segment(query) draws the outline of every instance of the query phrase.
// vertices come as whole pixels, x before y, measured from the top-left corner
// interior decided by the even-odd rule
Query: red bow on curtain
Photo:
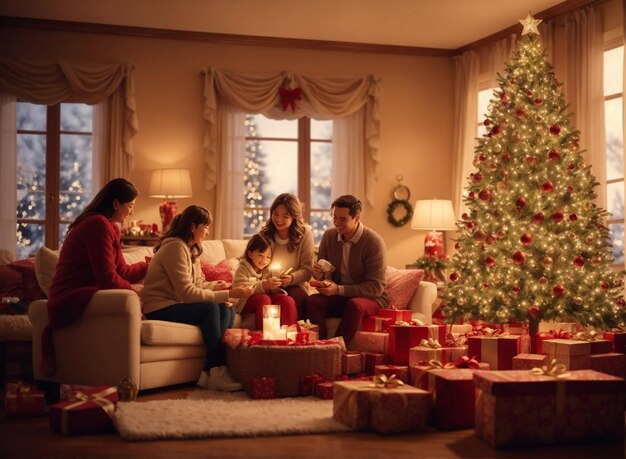
[[[290,106],[293,112],[295,112],[296,104],[296,100],[301,100],[302,96],[302,91],[300,87],[292,89],[282,87],[279,89],[279,93],[281,100],[283,112]]]

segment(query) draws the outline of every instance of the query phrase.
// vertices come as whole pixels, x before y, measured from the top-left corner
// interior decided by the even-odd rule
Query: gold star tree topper
[[[529,13],[525,19],[519,21],[523,26],[522,36],[530,33],[539,35],[539,31],[537,26],[543,21],[541,20],[537,20]]]

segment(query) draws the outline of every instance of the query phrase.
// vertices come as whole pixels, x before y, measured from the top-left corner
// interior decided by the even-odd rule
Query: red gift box
[[[364,369],[364,357],[362,352],[349,351],[342,354],[342,373],[347,375],[352,374],[361,373]]]
[[[626,386],[624,379],[590,370],[571,371],[560,377],[533,374],[525,371],[478,371],[473,374],[476,391],[476,405],[475,428],[476,434],[495,447],[586,442],[593,443],[604,441],[624,441],[624,412],[623,397]]]
[[[249,333],[249,329],[237,328],[232,328],[230,329],[226,329],[223,336],[223,341],[230,347],[234,349],[240,345],[244,342]]]
[[[521,353],[514,357],[512,361],[512,370],[530,370],[537,367],[540,367],[546,364],[548,359],[548,355],[538,354]]]
[[[5,411],[9,417],[29,417],[44,416],[46,413],[46,408],[45,393],[42,391],[36,391],[29,385],[19,382],[7,383],[5,395]]]
[[[475,356],[476,360],[483,362],[489,363],[491,369],[496,370],[512,370],[512,359],[521,352],[521,336],[517,335],[505,335],[503,336],[470,336],[468,339],[468,355]]]
[[[475,391],[473,377],[474,370],[468,369],[455,369],[453,370],[436,370],[431,373],[433,377],[432,386],[435,396],[435,425],[438,430],[454,430],[470,428],[474,426],[475,408]]]
[[[409,383],[409,370],[408,366],[386,365],[374,365],[374,375],[382,374],[388,377],[395,375],[397,379],[401,380],[405,383]]]
[[[590,361],[591,343],[587,341],[568,339],[554,339],[543,341],[543,350],[548,356],[548,361],[556,360],[560,363],[564,364],[567,370],[581,370],[590,368]]]
[[[602,354],[590,355],[590,368],[593,370],[623,378],[626,378],[626,354],[618,353],[606,353]]]
[[[314,395],[314,388],[317,383],[325,382],[328,380],[319,374],[312,374],[310,375],[305,375],[300,378],[299,385],[299,395],[304,397]]]
[[[401,310],[395,309],[380,309],[378,313],[379,316],[392,319],[393,323],[398,322],[410,322],[412,319],[412,311],[408,309]]]
[[[535,347],[534,352],[537,354],[547,354],[543,349],[543,341],[550,339],[571,339],[572,335],[571,333],[562,329],[558,329],[554,330],[551,330],[547,332],[541,332],[533,336]]]
[[[626,354],[626,332],[615,330],[617,331],[603,332],[603,338],[612,342],[612,352],[621,353]]]
[[[118,398],[117,387],[100,386],[91,389],[87,389],[73,394],[73,399],[68,401],[58,403],[50,407],[50,425],[53,430],[65,434],[84,434],[106,432],[114,430],[112,418]]]
[[[373,430],[380,433],[395,433],[419,431],[424,429],[432,407],[432,395],[428,392],[406,385],[392,388],[386,387],[379,387],[374,381],[347,381],[345,382],[335,382],[335,391],[333,405],[333,418],[358,430]]]
[[[317,398],[324,399],[328,400],[333,399],[333,392],[334,386],[333,382],[321,382],[315,384],[314,394]]]
[[[445,325],[425,325],[409,326],[393,325],[389,327],[389,352],[392,358],[393,363],[397,365],[408,365],[409,361],[409,349],[419,345],[423,339],[427,340],[431,338],[436,340],[440,343],[445,343],[446,337],[446,329]]]
[[[363,352],[364,364],[364,372],[368,375],[374,375],[374,369],[376,365],[381,365],[387,363],[388,359],[386,354],[381,353]]]
[[[389,326],[395,323],[394,319],[390,317],[379,316],[370,316],[363,319],[361,327],[362,331],[377,332],[387,332]]]
[[[389,345],[389,334],[380,332],[372,332],[358,331],[350,342],[350,350],[354,351],[369,352],[381,353],[385,354],[388,353]]]
[[[434,359],[444,363],[456,361],[460,357],[467,354],[467,347],[463,346],[455,347],[441,347],[435,348],[423,345],[420,345],[409,349],[409,365],[416,365],[420,362],[429,361]]]
[[[276,398],[276,379],[272,377],[256,377],[251,380],[250,390],[249,394],[251,398],[256,399],[272,399]]]

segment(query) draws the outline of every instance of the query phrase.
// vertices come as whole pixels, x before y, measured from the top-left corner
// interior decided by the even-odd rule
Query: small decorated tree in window
[[[604,222],[608,213],[594,203],[596,181],[579,148],[579,133],[571,126],[565,100],[542,46],[537,28],[539,22],[530,16],[525,20],[522,40],[504,74],[498,76],[499,88],[495,90],[484,122],[487,132],[478,142],[474,162],[476,170],[469,176],[466,201],[468,211],[457,224],[460,234],[455,246],[457,250],[449,269],[449,281],[444,296],[444,314],[450,323],[462,318],[474,318],[494,323],[529,322],[534,330],[540,320],[575,320],[585,325],[607,328],[624,322],[623,273],[614,272],[608,230]]]

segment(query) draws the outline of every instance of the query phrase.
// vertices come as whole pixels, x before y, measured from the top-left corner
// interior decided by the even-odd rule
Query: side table
[[[122,235],[121,240],[122,244],[126,246],[138,245],[143,246],[155,246],[158,242],[160,238],[155,236],[136,236]]]

